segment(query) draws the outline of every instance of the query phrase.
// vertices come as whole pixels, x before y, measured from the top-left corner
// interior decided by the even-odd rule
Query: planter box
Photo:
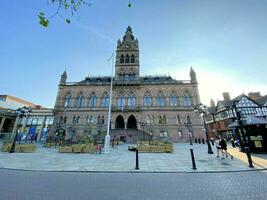
[[[173,153],[173,144],[165,144],[165,152],[169,153]]]
[[[83,153],[96,153],[96,147],[89,145],[85,145],[84,147],[83,145],[82,152]]]
[[[72,147],[70,146],[63,146],[65,147],[60,146],[59,149],[59,153],[72,153]]]
[[[155,153],[161,153],[165,152],[165,147],[163,146],[150,146],[150,152]]]
[[[27,153],[31,153],[36,151],[36,145],[34,144],[21,144],[20,147],[20,152]]]
[[[55,146],[55,143],[46,143],[46,147],[49,148],[51,148]]]
[[[83,146],[79,144],[76,144],[72,145],[72,152],[75,153],[82,153],[82,150]]]
[[[141,145],[143,146],[138,146],[138,151],[142,153],[145,153],[150,152],[150,146],[146,145]]]
[[[9,152],[11,148],[12,144],[13,143],[8,143],[3,145],[1,150],[4,152]]]

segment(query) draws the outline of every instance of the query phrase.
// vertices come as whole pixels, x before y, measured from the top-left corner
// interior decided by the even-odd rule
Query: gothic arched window
[[[128,98],[128,106],[131,107],[135,107],[136,105],[136,96],[135,98],[134,94],[131,94]]]
[[[101,105],[103,107],[107,108],[109,105],[109,97],[107,93],[105,93],[102,98]]]
[[[135,57],[132,53],[131,59],[131,63],[135,63]]]
[[[95,107],[96,105],[97,98],[94,92],[90,97],[89,100],[89,107]]]
[[[72,123],[75,124],[76,122],[76,116],[74,116],[72,120]]]
[[[162,118],[163,117],[159,116],[159,122],[158,120],[159,124],[162,124],[163,123]]]
[[[144,106],[152,106],[152,98],[150,94],[148,93],[147,92],[144,96],[144,100],[143,98],[144,102]]]
[[[117,102],[117,106],[121,108],[125,106],[125,97],[124,96],[120,96],[119,98],[118,96]]]
[[[154,124],[155,122],[155,118],[153,114],[151,117],[151,124]]]
[[[70,94],[68,94],[65,98],[64,106],[65,108],[70,107],[71,107],[71,102],[72,98]]]
[[[126,56],[125,63],[129,63],[130,59],[128,53]]]
[[[186,91],[184,94],[184,106],[187,107],[192,106],[192,97],[191,97],[189,92]]]
[[[151,122],[150,117],[151,116],[147,116],[146,119],[146,123],[149,124],[150,124],[150,120]]]
[[[133,74],[129,74],[129,80],[131,80],[131,81],[135,80],[135,74],[131,73]]]
[[[165,106],[165,102],[166,104],[165,99],[165,98],[163,94],[161,93],[160,92],[157,98],[157,106]]]
[[[175,93],[172,93],[170,97],[170,106],[178,106],[178,98]]]
[[[163,123],[163,124],[167,124],[167,120],[165,114],[162,119]]]
[[[125,57],[124,59],[124,55],[121,55],[120,59],[120,63],[124,63]]]
[[[77,99],[76,106],[80,108],[81,107],[83,107],[83,94],[80,94]]]
[[[63,124],[64,123],[68,122],[67,121],[67,117],[65,115],[64,120]]]

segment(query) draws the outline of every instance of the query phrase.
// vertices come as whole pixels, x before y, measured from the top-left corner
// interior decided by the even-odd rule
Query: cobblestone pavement
[[[33,153],[15,153],[11,154],[4,152],[0,152],[0,168],[49,171],[103,171],[124,172],[135,171],[135,152],[131,152],[127,150],[128,145],[124,144],[112,149],[109,154],[66,154],[58,153],[58,149],[50,149],[42,147],[38,148],[37,152]],[[216,158],[216,154],[214,146],[214,154],[207,154],[207,145],[201,144],[195,144],[191,146],[188,144],[174,144],[174,148],[175,150],[173,154],[165,153],[139,153],[139,167],[141,172],[194,172],[221,171],[234,171],[251,170],[248,166],[247,162],[241,161],[237,158],[238,154],[237,153],[232,161],[230,158],[226,159]],[[194,150],[196,160],[197,170],[192,170],[191,158],[189,148],[193,148]],[[256,166],[259,168],[264,168],[262,167]]]
[[[225,172],[221,173],[130,173],[103,173],[59,172],[36,172],[28,171],[6,170],[1,169],[0,172],[1,176],[0,183],[0,199],[25,200],[74,200],[78,199],[107,200],[201,200],[267,200],[267,175],[266,171]]]

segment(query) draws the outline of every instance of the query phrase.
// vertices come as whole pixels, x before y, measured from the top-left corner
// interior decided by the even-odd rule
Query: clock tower
[[[140,71],[139,62],[139,51],[138,40],[134,38],[131,27],[129,26],[128,26],[122,41],[118,39],[117,46],[116,54],[115,73],[115,80],[124,81],[131,81],[138,80],[139,78]]]

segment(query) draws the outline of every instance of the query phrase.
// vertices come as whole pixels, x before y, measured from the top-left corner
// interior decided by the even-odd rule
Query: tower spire
[[[67,76],[67,75],[66,68],[61,76],[59,85],[60,84],[61,85],[65,85],[66,84]]]
[[[197,80],[196,73],[192,67],[191,65],[190,71],[190,75],[191,83],[197,83]]]

